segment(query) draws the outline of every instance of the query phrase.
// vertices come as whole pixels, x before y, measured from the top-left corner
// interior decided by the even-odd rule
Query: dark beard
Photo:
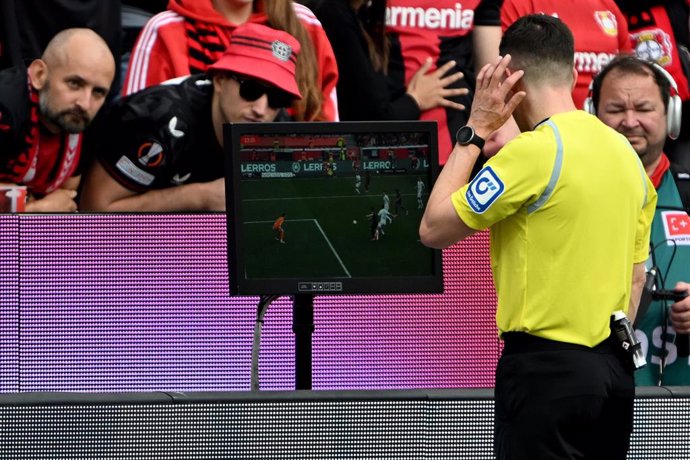
[[[48,104],[48,85],[39,93],[39,102],[40,114],[43,120],[57,126],[64,131],[71,134],[75,134],[83,132],[90,123],[91,119],[85,111],[77,107],[57,112],[52,111]]]

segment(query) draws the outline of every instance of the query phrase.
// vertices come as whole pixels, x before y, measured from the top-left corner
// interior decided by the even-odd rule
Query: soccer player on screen
[[[406,214],[410,214],[406,207],[402,204],[402,196],[399,189],[397,187],[395,190],[394,212],[394,216],[400,215],[400,212],[404,210]]]
[[[377,231],[380,236],[385,234],[384,230],[384,226],[389,223],[392,223],[393,219],[393,215],[386,207],[382,206],[378,213],[378,220]]]
[[[416,184],[417,200],[418,205],[418,209],[422,209],[424,206],[423,197],[423,192],[425,188],[425,185],[421,178],[422,177],[418,177]]]
[[[365,216],[370,219],[371,227],[370,226],[371,232],[371,241],[375,241],[379,239],[378,225],[379,221],[379,216],[372,205],[370,208],[370,213]]]
[[[279,241],[280,243],[285,244],[284,236],[285,238],[285,232],[282,226],[285,221],[286,214],[282,213],[273,223],[273,230],[275,239]]]
[[[355,166],[354,171],[355,169],[355,183],[354,185],[356,193],[360,194],[361,193],[360,189],[362,180],[361,181],[361,176],[360,172],[359,167]]]

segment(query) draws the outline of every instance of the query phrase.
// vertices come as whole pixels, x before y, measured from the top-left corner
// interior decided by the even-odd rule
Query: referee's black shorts
[[[595,459],[608,460],[626,459],[633,425],[634,383],[632,366],[627,365],[615,338],[610,338],[593,348],[549,340],[523,333],[504,333],[505,347],[496,369],[494,447],[497,460]]]

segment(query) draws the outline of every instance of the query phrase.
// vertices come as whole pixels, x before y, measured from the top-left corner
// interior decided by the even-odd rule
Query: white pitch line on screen
[[[316,219],[313,219],[314,222],[323,236],[327,243],[331,249],[334,255],[337,259],[348,278],[351,278],[351,275],[341,259],[339,255],[333,246],[325,233]]]
[[[290,219],[289,222],[313,222],[319,230],[323,237],[326,242],[330,248],[333,254],[336,258],[344,272],[347,276],[347,278],[351,278],[352,276],[327,236],[322,228],[316,219]],[[264,224],[273,223],[273,221],[248,221],[244,224]]]

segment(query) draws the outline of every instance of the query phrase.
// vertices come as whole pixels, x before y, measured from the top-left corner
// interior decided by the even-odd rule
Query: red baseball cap
[[[236,28],[232,33],[230,39],[230,44],[221,58],[215,63],[209,67],[209,72],[218,71],[227,71],[262,81],[287,92],[301,99],[301,95],[298,88],[295,75],[297,56],[300,50],[300,44],[295,38],[286,32],[274,29],[264,25],[253,23],[246,23]]]

